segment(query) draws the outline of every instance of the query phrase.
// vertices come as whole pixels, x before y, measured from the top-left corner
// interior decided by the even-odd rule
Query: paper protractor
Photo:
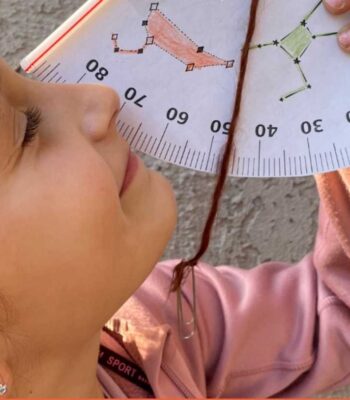
[[[251,3],[238,0],[158,0],[92,0],[87,2],[45,41],[22,61],[21,66],[37,80],[50,83],[101,83],[113,87],[121,97],[121,109],[117,124],[119,131],[134,149],[173,164],[214,174],[219,168],[229,129],[239,69],[241,49],[245,39]],[[349,58],[337,45],[336,34],[347,21],[342,17],[333,17],[326,12],[320,0],[260,0],[256,29],[250,50],[248,69],[245,82],[240,120],[236,133],[235,148],[231,162],[230,175],[244,177],[281,177],[304,176],[350,166],[350,104],[347,99],[350,91]]]

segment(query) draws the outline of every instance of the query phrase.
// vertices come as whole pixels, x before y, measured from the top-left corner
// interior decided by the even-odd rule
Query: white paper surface
[[[90,1],[42,45],[22,61],[21,65],[37,79],[53,83],[103,83],[116,89],[120,95],[122,107],[117,127],[133,148],[175,164],[211,173],[216,172],[227,137],[225,133],[231,118],[242,45],[245,39],[251,1],[233,0],[101,0]],[[350,87],[350,58],[338,48],[335,34],[346,22],[346,18],[329,16],[318,0],[261,0],[244,89],[241,118],[236,135],[236,148],[230,175],[241,176],[303,176],[350,166],[350,104],[348,95]]]

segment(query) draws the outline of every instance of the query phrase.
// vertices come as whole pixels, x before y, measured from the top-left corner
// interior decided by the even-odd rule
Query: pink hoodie
[[[171,294],[167,302],[167,295],[172,276],[172,270],[177,261],[169,261],[158,264],[144,283],[113,317],[109,324],[116,334],[114,338],[102,331],[100,360],[109,354],[109,362],[115,361],[108,349],[137,364],[146,374],[136,370],[136,366],[120,360],[114,363],[131,381],[98,364],[97,375],[108,397],[303,397],[339,388],[350,383],[350,168],[336,172],[317,176],[316,180],[321,200],[319,226],[314,250],[297,263],[268,262],[249,270],[223,266],[214,268],[202,263],[196,270],[198,332],[189,341],[180,339],[177,327],[176,294]],[[191,318],[189,302],[193,297],[190,277],[183,287],[185,321]],[[152,387],[154,396],[133,382],[138,381]]]

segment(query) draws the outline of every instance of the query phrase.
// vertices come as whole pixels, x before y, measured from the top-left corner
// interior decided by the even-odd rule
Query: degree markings
[[[183,158],[185,154],[188,144],[188,140],[187,140],[182,154],[180,159],[179,164],[182,165]]]
[[[80,83],[85,77],[87,75],[86,71],[77,81],[76,83]]]
[[[139,132],[142,126],[142,123],[140,123],[130,143],[130,147],[131,147],[134,141],[137,136],[137,135]],[[137,146],[136,144],[135,148]]]
[[[171,143],[170,142],[165,156],[165,160],[167,160],[167,157],[169,153],[171,147]]]
[[[322,152],[312,152],[312,139],[311,135],[306,138],[306,154],[299,155],[287,154],[287,149],[282,149],[283,158],[264,155],[263,139],[258,139],[257,157],[241,156],[235,157],[236,147],[232,156],[231,175],[249,177],[300,176],[333,170],[350,165],[350,158],[348,148],[340,146],[336,142],[331,143],[332,148]],[[142,122],[137,125],[130,125],[119,118],[116,124],[121,133],[129,143],[131,147],[167,161],[184,166],[197,169],[208,172],[214,172],[219,171],[222,159],[215,151],[214,144],[216,134],[211,136],[208,152],[202,152],[190,147],[190,139],[183,138],[184,142],[176,145],[171,142],[171,132],[168,131],[171,123],[167,122],[161,135],[148,135],[141,130]],[[61,62],[51,64],[45,59],[32,73],[39,81],[50,83],[66,83],[60,72]],[[85,78],[88,72],[84,72],[75,83],[81,83]],[[127,102],[123,101],[118,114],[125,110]],[[163,140],[168,136],[167,141]]]
[[[349,165],[350,165],[350,160],[347,148],[345,148],[345,151]]]
[[[160,154],[159,157],[162,158],[163,153],[167,144],[166,140],[163,144],[163,146]]]
[[[201,153],[199,150],[198,155],[196,162],[195,168],[197,169],[198,164],[200,157]]]

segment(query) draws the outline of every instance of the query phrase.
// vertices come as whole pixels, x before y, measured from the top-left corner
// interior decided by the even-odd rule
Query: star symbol
[[[295,64],[300,64],[300,61],[297,57],[294,61]]]
[[[279,45],[279,41],[278,40],[274,40],[273,43],[273,45],[278,46]]]

